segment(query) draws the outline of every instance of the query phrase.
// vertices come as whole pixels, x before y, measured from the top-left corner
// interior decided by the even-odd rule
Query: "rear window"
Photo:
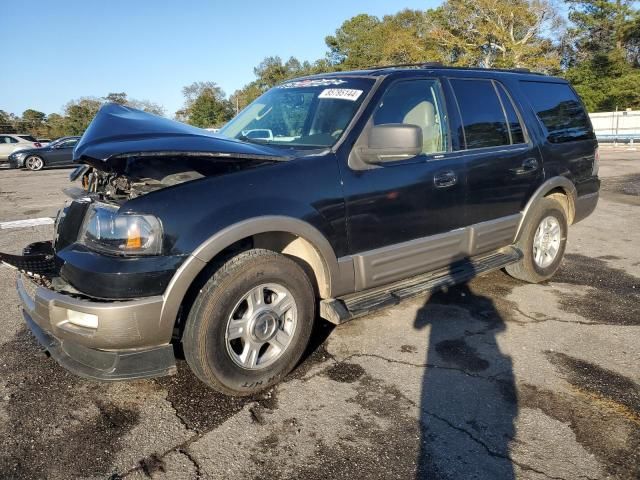
[[[552,143],[561,143],[595,138],[586,112],[577,96],[568,84],[558,83],[527,81],[521,81],[522,90],[547,131],[547,140]]]
[[[20,138],[27,141],[32,142],[36,142],[36,140],[33,136],[27,135],[19,135],[19,139]]]
[[[464,132],[460,132],[460,144],[466,144],[467,149],[483,148],[509,145],[524,142],[524,134],[517,115],[511,101],[506,92],[501,93],[501,99],[498,95],[498,88],[502,89],[502,86],[494,86],[494,81],[481,79],[450,79],[459,106]]]

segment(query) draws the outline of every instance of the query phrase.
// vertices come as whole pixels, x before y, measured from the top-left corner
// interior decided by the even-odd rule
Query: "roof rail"
[[[389,68],[399,68],[410,67],[425,68],[444,67],[443,63],[438,61],[434,61],[432,62],[408,63],[400,64],[396,64],[375,66],[370,68],[372,70],[384,69]]]
[[[508,68],[493,68],[454,66],[445,65],[441,62],[424,62],[420,63],[413,63],[399,64],[385,65],[372,67],[368,70],[379,70],[395,68],[406,68],[410,67],[417,68],[439,68],[457,70],[455,69],[464,70],[486,70],[503,72],[526,73],[545,76],[545,73],[536,72],[532,72],[529,68],[519,67],[507,69]]]

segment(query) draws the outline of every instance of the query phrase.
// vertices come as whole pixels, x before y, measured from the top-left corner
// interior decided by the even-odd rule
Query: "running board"
[[[338,325],[380,309],[398,304],[404,299],[468,281],[479,275],[495,270],[516,262],[523,258],[520,250],[514,247],[506,247],[490,254],[483,255],[455,262],[448,267],[428,273],[420,275],[388,285],[333,299],[325,299],[320,302],[320,316],[330,322]]]

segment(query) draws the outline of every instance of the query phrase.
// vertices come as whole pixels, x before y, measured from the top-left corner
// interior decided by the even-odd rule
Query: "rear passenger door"
[[[531,195],[543,180],[543,172],[539,149],[531,141],[521,115],[504,85],[496,80],[480,78],[449,78],[457,102],[459,119],[457,133],[467,170],[466,217],[468,225],[484,224],[475,227],[474,242],[471,254],[479,254],[512,243],[520,220],[520,214]]]

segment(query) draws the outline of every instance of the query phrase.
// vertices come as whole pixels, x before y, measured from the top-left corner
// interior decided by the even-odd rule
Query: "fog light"
[[[71,323],[75,325],[87,328],[98,329],[98,318],[96,315],[90,314],[85,313],[72,310],[67,310],[67,320]]]

